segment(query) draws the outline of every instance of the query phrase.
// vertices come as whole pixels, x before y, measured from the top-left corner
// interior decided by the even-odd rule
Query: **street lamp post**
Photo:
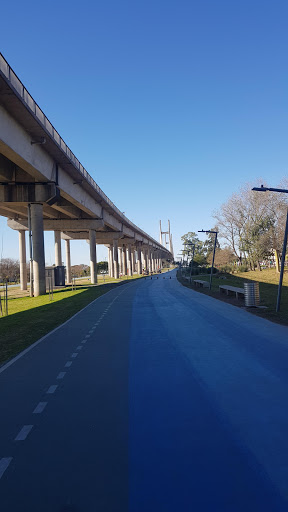
[[[215,234],[214,246],[213,251],[212,263],[210,276],[209,289],[210,290],[211,290],[212,282],[212,278],[214,266],[215,253],[216,249],[217,239],[218,233],[217,231],[207,230],[203,230],[197,232],[202,232]]]
[[[285,230],[284,237],[282,254],[281,261],[281,265],[279,281],[277,299],[276,308],[276,312],[280,312],[280,308],[281,296],[283,279],[284,271],[285,260],[288,235],[288,208],[287,211]],[[256,191],[266,192],[267,191],[283,193],[288,193],[288,189],[283,189],[264,187],[262,184],[261,187],[255,187],[251,190]]]
[[[192,251],[192,257],[190,263],[190,277],[189,281],[191,285],[192,271],[194,259],[195,247],[196,244],[191,242],[189,242],[186,244],[193,248]],[[191,252],[190,250],[189,252]]]

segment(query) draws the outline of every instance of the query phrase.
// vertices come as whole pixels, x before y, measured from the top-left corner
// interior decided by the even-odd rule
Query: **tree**
[[[88,265],[82,264],[78,264],[80,265],[73,265],[71,268],[71,272],[73,277],[85,277],[85,276],[90,274],[90,269]]]
[[[19,262],[20,261],[9,258],[3,258],[0,262],[0,279],[2,282],[7,280],[11,282],[15,282],[19,281],[20,277],[20,267]]]
[[[108,262],[106,261],[102,261],[97,263],[97,270],[99,271],[103,271],[107,272],[108,270]]]
[[[189,252],[191,256],[192,249],[193,251],[193,246],[189,246],[190,242],[191,243],[195,245],[194,254],[194,264],[201,265],[201,266],[206,264],[207,263],[205,255],[204,246],[203,242],[199,240],[199,239],[195,232],[189,232],[187,233],[181,237],[182,242],[184,243],[183,255],[188,255],[188,251]]]
[[[223,249],[219,248],[216,248],[215,257],[215,266],[219,266],[228,265],[234,263],[236,259],[236,257],[234,253],[230,247],[224,247]],[[211,265],[212,263],[212,253],[210,253],[207,258],[208,263]]]
[[[237,194],[235,194],[214,213],[214,217],[217,221],[220,237],[226,240],[237,258],[241,262],[243,258],[247,261],[251,268],[255,269],[256,264],[261,270],[261,260],[271,257],[273,250],[275,251],[277,257],[276,262],[277,263],[279,251],[282,246],[284,223],[284,214],[287,210],[287,199],[284,194],[276,194],[271,192],[261,193],[252,191],[252,185],[248,184]]]
[[[213,253],[215,241],[215,233],[211,233],[207,232],[207,238],[205,241],[203,245],[203,249],[205,250],[206,254],[206,258],[212,253]],[[218,232],[219,231],[218,226],[216,226],[212,228],[211,227],[210,231]],[[217,236],[216,249],[220,249],[220,244],[218,238]]]

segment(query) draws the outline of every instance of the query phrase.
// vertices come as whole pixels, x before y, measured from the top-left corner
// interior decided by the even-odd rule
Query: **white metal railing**
[[[92,187],[104,200],[121,218],[130,227],[134,228],[134,230],[160,245],[162,245],[148,235],[132,222],[121,212],[96,183],[63,140],[60,135],[27,90],[23,84],[11,68],[2,54],[0,52],[0,71],[6,78],[14,90],[21,98],[26,107],[37,119],[39,123],[53,140],[56,145],[62,150],[74,166],[85,179]]]

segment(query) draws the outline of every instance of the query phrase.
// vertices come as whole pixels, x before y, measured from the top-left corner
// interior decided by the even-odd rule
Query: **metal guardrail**
[[[129,226],[139,233],[149,238],[159,245],[161,244],[148,235],[126,217],[115,205],[101,189],[73,153],[49,120],[30,94],[21,81],[9,65],[4,57],[0,52],[0,71],[10,83],[12,87],[20,97],[29,111],[36,117],[39,123],[50,136],[54,142],[66,155],[71,162],[81,175],[104,200],[127,224]],[[167,250],[163,245],[162,247]]]

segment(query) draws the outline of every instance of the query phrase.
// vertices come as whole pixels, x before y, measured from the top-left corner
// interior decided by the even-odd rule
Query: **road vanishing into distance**
[[[156,277],[139,280],[117,287],[95,301],[9,366],[0,368],[0,506],[1,512],[205,512],[275,512],[288,511],[288,329],[256,317],[246,311],[180,286],[173,271]]]

